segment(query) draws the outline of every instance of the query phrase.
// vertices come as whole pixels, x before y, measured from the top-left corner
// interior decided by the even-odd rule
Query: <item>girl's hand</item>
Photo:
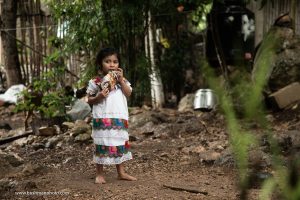
[[[99,103],[109,95],[109,90],[110,89],[106,88],[104,89],[100,92],[97,93],[96,96],[92,96],[88,94],[86,101],[87,103],[92,104],[97,104]]]
[[[107,88],[103,89],[102,91],[97,94],[96,98],[99,100],[106,98],[109,94],[109,89]]]
[[[132,90],[129,85],[126,84],[123,72],[124,71],[120,68],[119,67],[116,71],[116,72],[118,76],[118,80],[117,80],[121,86],[122,91],[125,96],[128,97],[131,95],[132,91]]]
[[[123,69],[119,68],[117,68],[116,72],[118,77],[117,81],[118,79],[118,82],[122,82],[124,78]]]

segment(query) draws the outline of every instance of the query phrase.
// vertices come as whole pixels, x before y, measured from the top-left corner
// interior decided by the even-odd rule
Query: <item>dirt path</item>
[[[132,144],[135,159],[127,163],[126,167],[128,172],[138,178],[138,181],[132,182],[117,180],[114,166],[105,166],[107,184],[101,185],[94,184],[95,169],[94,165],[91,161],[92,149],[92,144],[75,145],[75,146],[65,149],[40,150],[36,152],[25,151],[20,149],[19,155],[22,155],[26,162],[38,167],[33,167],[35,172],[28,176],[16,177],[16,181],[19,183],[15,190],[8,193],[7,199],[22,199],[26,198],[31,199],[225,199],[238,199],[238,192],[236,185],[235,173],[232,169],[218,167],[214,165],[208,166],[199,162],[196,157],[184,155],[180,149],[175,147],[186,145],[186,141],[181,139],[170,139],[158,142],[156,140]],[[166,187],[163,185],[170,185],[188,188],[195,188],[201,193],[196,193],[185,191],[178,191]],[[40,196],[36,194],[22,195],[15,192],[28,192],[61,192],[61,195],[55,194]]]
[[[8,187],[5,193],[0,195],[1,199],[70,199],[75,200],[98,199],[182,199],[228,200],[239,199],[239,191],[237,187],[237,173],[232,161],[231,165],[223,164],[219,165],[215,162],[203,161],[202,155],[214,156],[223,153],[228,150],[228,135],[225,130],[224,119],[218,115],[203,115],[199,117],[189,114],[180,116],[166,113],[167,119],[163,115],[155,116],[159,120],[149,126],[160,127],[163,133],[168,132],[167,135],[157,135],[146,130],[142,135],[141,130],[131,131],[132,135],[138,139],[131,142],[134,159],[126,163],[127,172],[137,177],[138,181],[132,182],[117,180],[117,176],[115,166],[105,166],[107,184],[101,185],[94,184],[95,172],[95,166],[92,161],[93,143],[75,143],[53,148],[42,148],[35,151],[30,145],[18,148],[13,151],[23,159],[25,167],[21,173],[8,176],[9,180],[12,181],[13,187]],[[284,116],[284,120],[279,117],[274,118],[274,129],[282,130],[283,124],[287,124],[294,129],[299,129],[299,124],[295,116],[300,116],[298,111],[293,117],[288,113],[289,118]],[[249,190],[248,199],[258,199],[259,190],[254,188]],[[195,123],[200,119],[206,123],[206,128],[200,123]],[[169,133],[165,127],[173,127]],[[181,188],[183,190],[175,190],[171,187]],[[174,128],[178,129],[175,135]]]

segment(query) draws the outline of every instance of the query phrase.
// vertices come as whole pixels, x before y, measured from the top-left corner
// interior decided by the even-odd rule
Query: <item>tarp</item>
[[[18,96],[26,87],[22,84],[18,84],[20,85],[14,85],[9,88],[4,94],[0,94],[0,101],[7,103],[11,103],[16,104],[17,102]]]

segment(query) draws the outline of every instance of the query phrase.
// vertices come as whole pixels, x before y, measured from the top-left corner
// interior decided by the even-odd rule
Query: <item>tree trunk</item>
[[[1,38],[3,47],[4,65],[7,77],[7,86],[9,87],[13,85],[22,83],[22,78],[19,59],[18,57],[18,53],[16,41],[16,22],[17,4],[17,0],[2,0],[1,7],[1,28],[4,29],[1,33]]]
[[[291,0],[291,7],[290,11],[291,9],[292,24],[293,30],[295,34],[296,31],[296,23],[295,23],[297,19],[297,5],[296,0]]]
[[[162,82],[158,69],[156,66],[154,51],[155,41],[153,34],[153,25],[151,21],[151,14],[149,10],[148,17],[148,22],[147,20],[148,26],[148,33],[145,37],[145,46],[146,54],[150,60],[151,69],[150,72],[151,95],[153,108],[161,108],[164,104],[164,96]]]

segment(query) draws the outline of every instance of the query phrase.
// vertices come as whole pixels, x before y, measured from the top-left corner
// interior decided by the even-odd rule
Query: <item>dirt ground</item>
[[[66,194],[61,196],[55,195],[39,197],[35,199],[236,199],[238,192],[235,185],[234,172],[229,169],[223,169],[218,167],[201,165],[195,161],[188,160],[184,163],[180,163],[178,157],[181,155],[175,151],[170,155],[169,151],[175,147],[171,143],[178,142],[176,145],[180,144],[180,141],[169,141],[162,144],[151,143],[142,145],[132,144],[134,153],[134,160],[130,161],[126,164],[127,172],[137,177],[138,181],[132,182],[117,180],[116,171],[114,166],[109,166],[105,167],[107,184],[101,185],[94,184],[95,173],[95,169],[94,165],[91,161],[92,150],[92,145],[77,145],[63,152],[59,150],[43,151],[32,154],[27,154],[25,159],[29,162],[41,164],[44,166],[35,174],[17,181],[24,182],[25,186],[20,185],[21,192],[28,187],[27,191],[60,191]],[[207,194],[198,194],[182,191],[177,191],[164,187],[164,184],[178,184],[188,186],[197,187],[200,191],[207,192]],[[25,196],[12,195],[12,199],[23,199]],[[70,161],[64,164],[64,160],[71,158]],[[166,143],[169,144],[166,148]],[[30,198],[34,199],[32,195]]]
[[[218,165],[208,162],[202,162],[199,158],[199,154],[187,153],[186,148],[203,144],[203,142],[213,142],[217,140],[221,143],[228,143],[228,137],[224,123],[224,119],[218,115],[208,117],[211,123],[206,122],[210,129],[206,132],[204,131],[175,135],[169,134],[169,136],[160,138],[135,136],[141,138],[131,142],[132,151],[134,159],[130,161],[126,162],[126,169],[128,173],[139,179],[132,182],[117,179],[115,166],[105,166],[105,176],[107,183],[102,185],[94,184],[95,172],[95,166],[92,161],[93,145],[91,142],[85,143],[74,143],[73,145],[50,149],[46,148],[35,150],[28,146],[16,149],[15,151],[30,167],[27,171],[32,172],[27,174],[11,176],[8,179],[14,182],[14,187],[7,189],[4,194],[1,194],[1,199],[70,199],[74,200],[93,199],[184,199],[229,200],[239,199],[239,191],[237,185],[237,174],[234,166]],[[288,122],[297,122],[299,118],[299,113],[286,111],[280,113],[274,114],[272,122],[276,127],[280,127]],[[259,190],[254,188],[249,190],[249,199],[258,199]],[[171,187],[181,188],[181,190],[175,189]],[[206,116],[202,116],[204,121]],[[138,134],[135,130],[134,134]]]

